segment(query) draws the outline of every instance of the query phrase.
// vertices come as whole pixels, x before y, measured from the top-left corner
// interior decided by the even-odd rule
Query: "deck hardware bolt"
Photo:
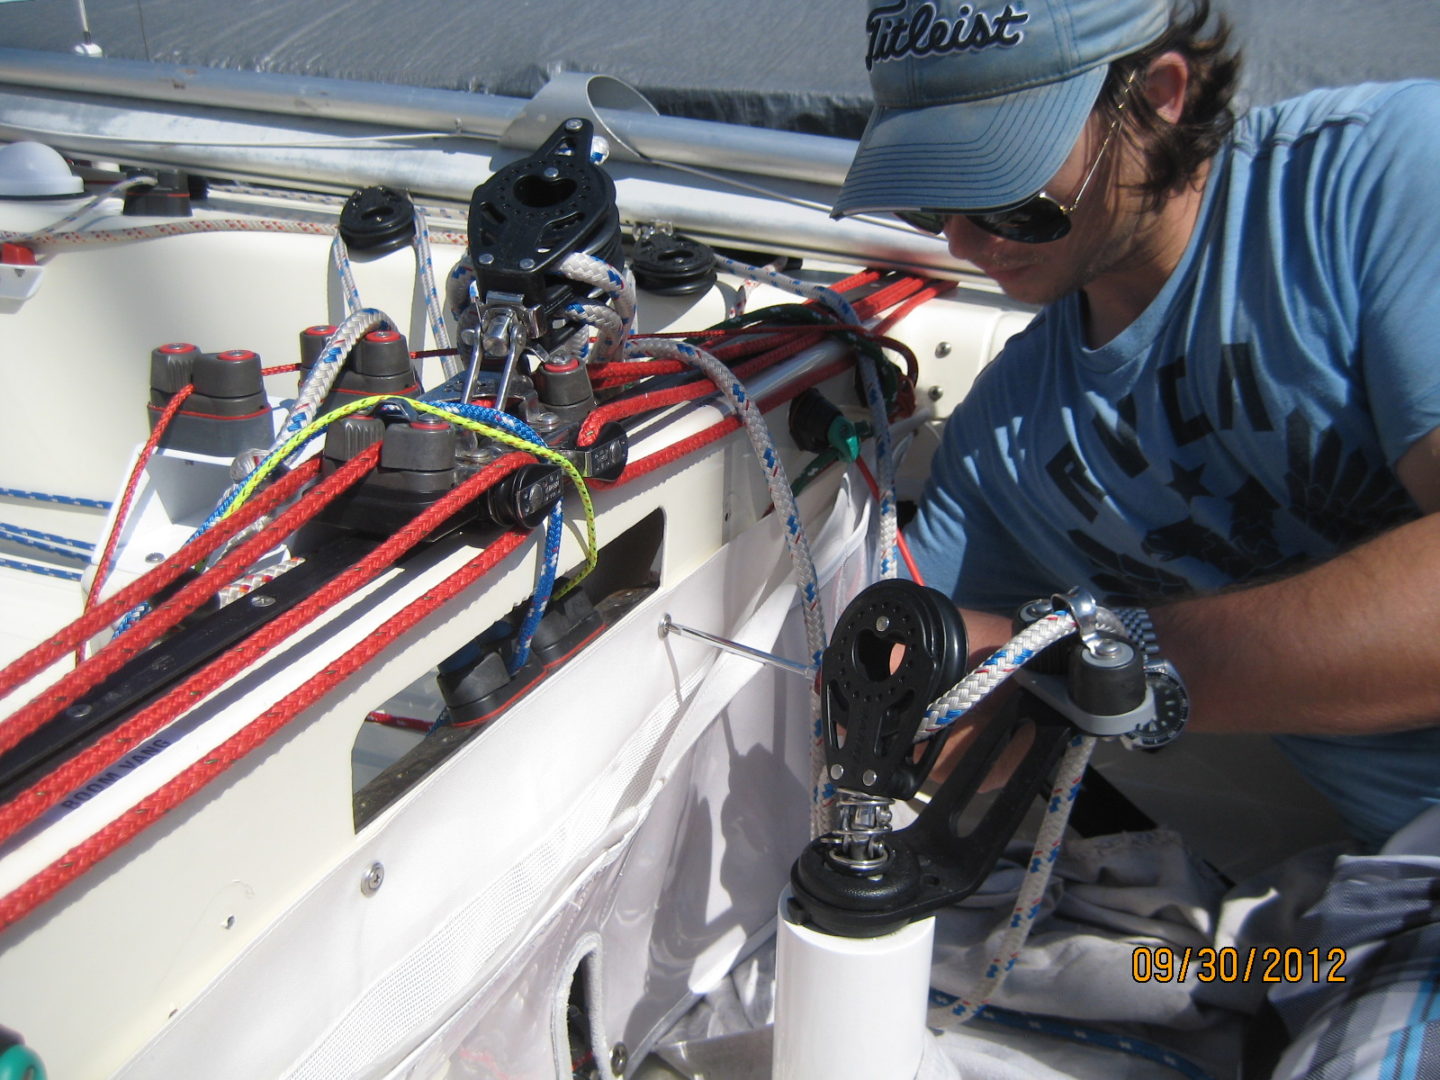
[[[163,562],[166,556],[161,552],[151,552],[145,556],[145,562],[153,565]]]
[[[623,1074],[628,1062],[628,1049],[623,1042],[617,1042],[612,1047],[610,1058],[610,1067],[612,1074],[619,1076]]]
[[[90,714],[92,710],[92,706],[85,704],[77,704],[67,708],[65,711],[67,716],[77,719],[82,719]]]
[[[533,259],[529,258],[522,258],[519,262],[519,267],[523,270],[533,269],[535,263]]]
[[[544,169],[542,173],[543,178],[550,180],[556,180],[559,176],[558,168],[551,166]]]
[[[839,764],[830,765],[829,774],[832,780],[840,780],[844,775],[845,770],[843,765]]]
[[[494,261],[494,255],[489,252],[484,252],[477,256],[476,261],[482,265],[491,265]]]
[[[566,121],[564,126],[566,131],[578,131],[582,127],[583,121],[577,118],[573,118]]]
[[[874,628],[877,633],[883,633],[889,629],[891,622],[887,615],[881,615],[875,620]]]
[[[952,351],[952,346],[950,342],[946,341],[939,341],[935,348],[935,356],[938,358],[943,358],[949,355]]]
[[[276,601],[274,597],[266,595],[253,595],[248,598],[251,606],[258,608],[264,608],[275,605]]]
[[[385,874],[383,864],[377,861],[372,864],[362,877],[361,886],[361,893],[366,896],[373,896],[379,889],[383,883]]]
[[[927,395],[931,401],[938,401],[944,396],[944,389],[938,385],[933,385],[928,388]]]
[[[873,786],[876,782],[878,778],[877,773],[873,770],[866,770],[862,776],[862,783],[867,787]]]

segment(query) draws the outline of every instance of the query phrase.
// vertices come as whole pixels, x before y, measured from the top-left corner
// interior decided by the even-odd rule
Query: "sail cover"
[[[345,0],[323,4],[308,0],[88,0],[22,0],[0,3],[0,42],[4,47],[68,52],[83,40],[82,10],[94,42],[110,57],[391,83],[528,98],[558,71],[595,72],[621,78],[645,94],[662,113],[851,138],[859,137],[871,100],[863,62],[865,0],[473,0]],[[1246,58],[1245,92],[1258,105],[1317,86],[1413,76],[1440,77],[1440,4],[1428,0],[1279,0],[1259,5],[1243,0],[1214,0],[1233,21]]]

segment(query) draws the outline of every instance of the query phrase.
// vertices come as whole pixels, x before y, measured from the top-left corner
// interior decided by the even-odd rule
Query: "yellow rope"
[[[357,400],[316,418],[288,439],[247,477],[221,518],[228,517],[249,499],[258,487],[287,457],[321,430],[340,419],[388,400],[401,400],[419,411],[436,415],[453,424],[475,432],[511,448],[527,452],[561,467],[576,489],[582,501],[585,517],[585,569],[556,594],[557,598],[569,591],[595,568],[598,558],[594,507],[584,480],[573,463],[556,451],[542,443],[535,443],[506,431],[462,416],[430,403],[406,398],[397,399],[390,395],[378,395]]]

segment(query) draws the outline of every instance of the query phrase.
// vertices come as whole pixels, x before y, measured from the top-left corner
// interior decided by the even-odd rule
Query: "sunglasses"
[[[1118,114],[1112,123],[1092,164],[1070,204],[1066,206],[1043,190],[1021,202],[1004,207],[974,211],[937,209],[894,211],[895,216],[912,227],[932,235],[942,235],[947,219],[959,216],[985,232],[1015,242],[1031,244],[1049,243],[1063,238],[1071,229],[1071,219],[1096,173],[1122,120]],[[1133,73],[1125,84],[1116,112],[1123,111],[1135,79]]]

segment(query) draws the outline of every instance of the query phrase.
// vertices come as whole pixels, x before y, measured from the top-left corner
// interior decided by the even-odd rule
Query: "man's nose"
[[[960,214],[947,218],[943,231],[948,243],[948,251],[959,260],[975,261],[975,256],[994,244],[997,238],[974,225]]]

